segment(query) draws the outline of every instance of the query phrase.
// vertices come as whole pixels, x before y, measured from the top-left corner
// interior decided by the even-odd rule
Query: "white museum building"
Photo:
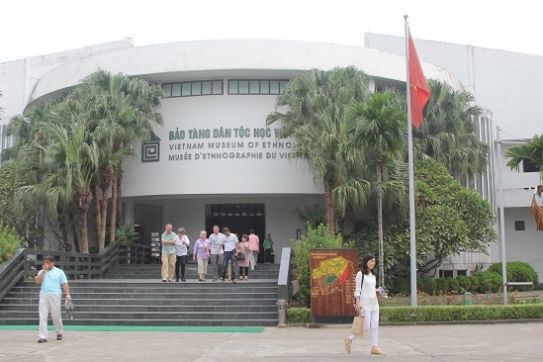
[[[192,236],[216,223],[243,234],[253,227],[261,235],[272,232],[276,251],[300,235],[304,223],[297,217],[297,209],[322,203],[323,188],[304,161],[292,158],[292,141],[276,137],[279,125],[266,126],[266,116],[275,109],[277,95],[283,92],[289,80],[302,72],[315,68],[326,70],[336,67],[354,65],[370,76],[370,88],[405,87],[405,60],[403,56],[402,38],[367,33],[365,47],[309,42],[265,40],[211,40],[137,46],[129,39],[51,54],[0,63],[0,106],[4,109],[0,123],[0,150],[9,146],[15,141],[6,135],[6,125],[11,117],[22,113],[29,103],[59,96],[98,69],[120,72],[161,85],[165,93],[159,108],[165,122],[155,130],[156,137],[137,148],[139,152],[124,163],[123,191],[127,221],[138,224],[145,240],[153,231],[160,231],[166,222],[185,227]],[[494,124],[503,128],[502,136],[521,142],[542,130],[536,101],[520,97],[520,93],[535,96],[537,90],[543,88],[543,58],[467,46],[416,40],[426,77],[447,82],[457,89],[465,88],[474,94],[479,105],[487,111],[474,123],[481,139],[491,145],[495,139]],[[496,167],[495,161],[482,176],[468,182],[496,207],[494,174],[499,171],[505,187],[508,260],[527,260],[543,273],[543,235],[536,231],[528,207],[532,191],[527,189],[537,184],[537,173],[519,173]],[[488,254],[468,253],[451,259],[442,267],[444,275],[462,273],[478,265],[500,260],[499,249],[493,246]],[[509,88],[518,87],[523,90],[505,99],[498,85]],[[518,74],[501,70],[519,63]]]

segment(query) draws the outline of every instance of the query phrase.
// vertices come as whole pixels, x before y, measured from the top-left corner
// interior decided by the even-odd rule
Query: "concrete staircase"
[[[65,320],[66,324],[89,325],[153,325],[176,326],[270,326],[277,325],[277,287],[278,265],[259,265],[255,271],[249,273],[249,281],[237,281],[237,283],[208,281],[202,284],[196,280],[196,265],[190,263],[187,267],[187,283],[161,283],[160,278],[160,265],[120,265],[116,266],[102,279],[90,279],[70,281],[75,308],[74,320]],[[32,281],[25,281],[16,285],[0,303],[0,324],[38,324],[38,287]]]

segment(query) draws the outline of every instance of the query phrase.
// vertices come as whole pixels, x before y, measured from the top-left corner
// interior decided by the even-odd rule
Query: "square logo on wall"
[[[160,159],[160,145],[159,141],[150,141],[152,142],[147,142],[142,144],[142,162],[158,162]]]

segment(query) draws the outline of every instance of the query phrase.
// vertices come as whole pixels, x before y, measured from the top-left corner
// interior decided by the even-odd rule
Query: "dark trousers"
[[[231,275],[232,281],[235,277],[235,269],[237,261],[236,257],[235,256],[234,251],[225,251],[224,253],[223,266],[223,276],[222,274],[223,279],[225,279],[227,275],[228,269],[228,261],[231,261]]]
[[[250,267],[239,267],[239,273],[241,277],[246,276],[248,276],[249,268]]]
[[[187,260],[188,259],[186,255],[182,256],[176,256],[175,272],[176,278],[178,281],[180,278],[180,271],[181,273],[181,278],[183,278],[184,280]]]
[[[264,262],[267,263],[271,263],[271,257],[272,249],[265,249],[264,252]]]

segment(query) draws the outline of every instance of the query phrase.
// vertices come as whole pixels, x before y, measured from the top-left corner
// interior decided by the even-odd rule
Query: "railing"
[[[282,250],[280,265],[278,280],[278,300],[289,300],[290,288],[291,270],[290,266],[291,262],[292,251],[290,247],[283,247]]]
[[[55,265],[63,270],[69,280],[88,279],[102,278],[115,264],[142,264],[150,261],[149,248],[139,245],[129,247],[115,242],[109,245],[101,254],[87,254],[68,252],[40,250],[21,248],[6,262],[0,266],[0,302],[4,298],[15,285],[22,280],[36,276],[38,270],[41,269],[41,265],[44,257],[49,255],[55,257]]]
[[[24,249],[19,249],[9,260],[0,266],[0,301],[4,300],[3,299],[16,284],[24,277],[25,269],[25,258]]]
[[[292,251],[290,247],[284,247],[282,249],[279,273],[277,285],[278,286],[277,291],[278,323],[278,327],[283,327],[287,325],[287,310],[289,299],[290,291],[291,269],[291,261]]]

